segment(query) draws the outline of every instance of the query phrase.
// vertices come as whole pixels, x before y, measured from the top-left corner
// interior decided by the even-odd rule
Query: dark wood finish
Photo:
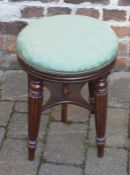
[[[34,158],[35,151],[37,143],[37,137],[39,128],[41,112],[42,110],[42,100],[43,96],[42,94],[43,86],[43,82],[37,79],[32,78],[29,74],[28,79],[28,158],[29,160],[33,160]]]
[[[106,123],[107,109],[107,77],[111,70],[113,66],[115,61],[113,61],[107,65],[100,69],[94,71],[88,72],[82,72],[78,73],[66,74],[55,72],[49,72],[46,70],[43,72],[37,70],[31,66],[27,64],[21,59],[19,58],[20,63],[29,76],[29,160],[33,160],[35,151],[38,131],[40,119],[40,112],[59,104],[62,104],[61,119],[64,123],[67,121],[67,104],[75,104],[86,108],[92,111],[92,113],[95,113],[96,137],[97,146],[98,150],[98,156],[102,158],[104,154],[105,136]],[[50,90],[50,96],[47,102],[42,106],[42,85],[43,81],[45,86]],[[86,82],[88,82],[90,95],[89,102],[85,101],[80,92],[82,88]]]
[[[68,92],[65,96],[63,93],[63,87],[62,83],[55,83],[49,82],[44,85],[49,89],[50,93],[51,91],[50,97],[47,102],[46,102],[42,108],[42,110],[45,110],[50,108],[56,105],[69,103],[70,104],[74,104],[78,105],[82,107],[89,108],[87,109],[93,110],[94,107],[90,105],[87,101],[84,100],[80,93],[81,90],[85,83],[79,83],[69,84],[69,94]]]
[[[65,104],[62,104],[61,115],[61,121],[65,123],[66,121],[67,123],[67,105],[68,107],[67,103],[63,103]]]
[[[89,83],[88,81],[89,94],[89,102],[93,107],[94,105],[94,91],[95,85],[95,81],[90,81]],[[91,110],[91,114],[94,114],[94,110]]]
[[[96,141],[98,149],[98,155],[99,157],[103,157],[104,155],[105,136],[106,126],[107,110],[107,102],[108,98],[107,97],[108,95],[107,90],[108,92],[107,85],[107,77],[103,77],[101,78],[97,80],[96,79],[95,88],[95,117],[96,133]]]
[[[67,103],[63,103],[62,105],[61,114],[61,121],[63,122],[67,122]],[[63,96],[66,97],[69,93],[69,85],[67,84],[63,84]]]
[[[30,65],[26,64],[23,60],[18,57],[19,62],[25,71],[29,74],[30,74],[35,77],[42,80],[51,82],[64,83],[73,83],[86,82],[90,81],[95,80],[110,73],[110,71],[112,68],[115,62],[115,60],[110,63],[102,68],[94,71],[85,72],[65,74],[61,73],[63,74],[56,72],[58,73],[54,72],[49,72],[46,70],[43,72],[37,70]]]

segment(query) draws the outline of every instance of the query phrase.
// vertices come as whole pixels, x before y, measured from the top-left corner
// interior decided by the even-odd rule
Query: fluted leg
[[[107,100],[108,102],[107,93],[107,78],[102,78],[98,80],[97,79],[95,86],[95,116],[96,132],[96,140],[98,151],[98,157],[103,157],[104,155],[105,138],[106,125],[107,113]]]
[[[62,103],[61,116],[61,121],[63,122],[67,122],[67,108],[68,106],[65,102],[63,105]],[[70,85],[66,84],[61,85],[63,86],[63,97],[67,97],[65,96],[68,95],[69,91],[69,86]]]
[[[43,97],[42,92],[43,86],[41,81],[34,79],[33,80],[30,76],[29,78],[28,85],[28,158],[29,160],[33,160],[35,155],[35,151],[37,143],[38,129],[39,131],[40,118],[42,107],[42,101]]]
[[[89,102],[93,107],[94,105],[94,86],[95,88],[94,84],[95,85],[94,81],[90,81],[89,83],[88,81],[89,94]],[[92,109],[91,114],[94,114],[94,111]]]

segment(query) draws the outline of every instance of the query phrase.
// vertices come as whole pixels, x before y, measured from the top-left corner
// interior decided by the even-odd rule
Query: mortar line
[[[51,115],[52,111],[50,111],[50,114],[48,116],[48,121],[46,126],[44,138],[42,142],[43,142],[43,150],[41,151],[41,155],[39,159],[39,166],[38,164],[36,175],[39,175],[40,169],[43,163],[43,160],[46,161],[46,159],[44,159],[44,152],[46,148],[46,143],[48,135],[48,133],[51,121],[50,118],[51,120]]]
[[[14,101],[13,105],[12,110],[10,114],[9,119],[5,127],[3,128],[5,128],[5,132],[3,137],[2,142],[0,146],[0,152],[2,148],[4,143],[7,139],[8,127],[10,123],[12,117],[14,113],[15,103]]]
[[[91,118],[91,112],[89,115],[88,126],[86,134],[85,142],[85,146],[83,147],[85,147],[84,154],[84,160],[82,164],[82,167],[83,171],[82,175],[85,175],[85,170],[87,158],[88,150],[86,143],[86,142],[89,138],[90,122]]]

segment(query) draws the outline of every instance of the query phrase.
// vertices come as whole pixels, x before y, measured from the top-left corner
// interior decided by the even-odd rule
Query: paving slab
[[[19,175],[60,175],[79,175],[83,174],[82,170],[80,166],[86,158],[85,175],[128,175],[129,170],[128,163],[128,151],[123,148],[129,146],[128,135],[128,121],[130,97],[130,73],[126,72],[112,73],[109,79],[109,106],[114,108],[108,108],[107,134],[106,132],[107,140],[105,151],[105,157],[102,159],[97,158],[95,149],[90,145],[95,143],[95,131],[94,120],[92,117],[89,134],[89,141],[91,144],[87,147],[86,141],[86,137],[88,133],[88,126],[90,114],[88,110],[73,105],[69,105],[68,114],[68,119],[71,123],[65,124],[59,122],[60,118],[60,107],[56,107],[52,110],[45,111],[42,116],[40,129],[38,146],[35,161],[30,163],[27,159],[27,143],[25,140],[27,136],[27,79],[26,74],[22,71],[8,71],[4,73],[0,71],[0,90],[3,83],[1,97],[2,100],[10,100],[8,101],[0,101],[0,125],[6,127],[13,109],[14,101],[16,101],[15,108],[15,113],[12,114],[7,133],[7,140],[3,139],[5,132],[5,128],[0,127],[0,145],[4,140],[4,143],[0,152],[0,174]],[[45,138],[45,133],[50,113],[52,118],[57,122],[51,121],[47,135],[44,150],[40,140]],[[88,88],[86,84],[81,91],[82,96],[88,101]],[[49,97],[50,93],[47,88],[44,88],[44,102],[46,102]],[[50,163],[40,162],[41,151],[44,151],[43,158],[47,160]],[[88,152],[85,157],[85,148],[88,148]],[[39,164],[41,164],[39,173],[37,173]]]
[[[6,140],[4,144],[0,153],[0,174],[3,175],[36,175],[38,164],[39,166],[39,161],[41,153],[42,147],[41,143],[40,145],[39,143],[38,148],[36,154],[35,160],[32,162],[28,161],[27,158],[27,146],[25,141],[16,140],[8,139],[10,140]]]
[[[108,108],[107,121],[107,129],[109,130],[120,131],[118,130],[127,131],[128,129],[128,124],[129,114],[129,110],[120,109],[116,108]],[[94,116],[93,114],[90,120],[90,129],[95,129],[95,121]]]
[[[128,154],[126,150],[122,149],[110,149],[108,148],[106,149],[104,158],[101,159],[96,156],[96,150],[91,148],[88,151],[86,163],[85,175],[127,175],[127,158]]]
[[[28,108],[27,102],[22,102],[18,101],[17,103],[16,101],[15,107],[15,111],[18,112],[26,112],[27,114],[28,110],[27,108]]]
[[[106,144],[107,146],[118,147],[127,147],[128,145],[128,125],[129,111],[127,110],[121,109],[109,108],[108,111],[107,127],[106,134]],[[90,143],[95,145],[95,134],[96,136],[95,129],[95,123],[94,118],[95,117],[91,118],[90,123],[89,137],[89,141]]]
[[[122,103],[124,107],[128,108],[129,107],[130,97],[130,72],[123,72],[117,73],[119,72],[115,72],[110,75],[112,76],[109,76],[109,102],[111,103],[108,103],[112,106],[111,104],[113,104],[116,108],[120,102],[121,103]]]
[[[22,100],[27,100],[27,78],[26,74],[22,71],[8,71],[5,73],[5,77],[4,84],[3,84],[1,96],[2,100],[13,100],[13,101],[17,100],[21,101]]]
[[[10,121],[10,123],[8,127],[8,132],[7,134],[8,138],[19,138],[17,139],[27,138],[28,127],[27,120],[27,114],[23,113],[14,113]],[[47,125],[48,121],[48,117],[49,116],[45,115],[41,117],[40,128],[39,133],[39,137],[37,138],[42,139],[44,138]]]
[[[6,126],[9,120],[12,110],[12,108],[14,104],[12,102],[0,101],[0,126]]]
[[[107,129],[106,134],[106,146],[111,147],[118,148],[116,149],[121,148],[128,147],[128,136],[127,132],[125,132],[119,131],[121,132],[115,131],[108,131]],[[94,146],[95,145],[96,145],[95,137],[96,135],[95,130],[93,130],[89,132],[89,139],[87,140],[87,144],[88,143]]]
[[[90,111],[84,108],[80,107],[76,105],[68,105],[67,117],[68,121],[77,122],[87,122],[89,119]],[[61,121],[61,105],[57,105],[59,106],[54,107],[51,114],[52,118],[59,121],[60,119]]]
[[[87,125],[85,124],[69,124],[69,125],[58,122],[54,123],[52,123],[49,129],[49,131],[45,148],[44,157],[47,161],[59,163],[76,164],[82,164],[84,159],[84,149],[85,139],[87,131]]]
[[[18,101],[17,103],[16,101],[15,107],[15,111],[18,112],[22,112],[27,113],[28,111],[28,106],[27,102],[22,102]],[[49,110],[45,110],[45,111],[41,113],[44,114],[48,114],[49,115],[51,113],[52,109],[47,109]]]
[[[78,167],[70,166],[62,165],[48,164],[43,164],[41,167],[39,175],[82,175],[82,169]]]

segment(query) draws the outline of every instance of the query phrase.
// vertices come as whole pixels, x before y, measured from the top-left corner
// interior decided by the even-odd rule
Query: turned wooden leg
[[[35,80],[30,77],[29,76],[28,87],[28,158],[29,160],[33,160],[35,155],[35,151],[37,143],[37,137],[39,128],[40,118],[42,107],[42,100],[43,96],[42,94],[43,86],[41,81],[35,79]]]
[[[89,102],[93,107],[94,105],[94,89],[95,85],[94,87],[95,83],[94,81],[90,81],[89,83],[88,81],[89,94]],[[94,114],[94,112],[95,111],[91,110],[91,114]]]
[[[67,106],[68,106],[65,102],[63,105],[62,103],[61,116],[61,121],[63,122],[67,122]],[[63,97],[67,97],[65,96],[68,95],[69,91],[69,86],[70,85],[66,84],[61,85],[63,86]]]
[[[103,157],[104,155],[105,138],[106,125],[107,113],[107,103],[108,99],[107,94],[107,78],[102,78],[98,80],[97,79],[95,86],[95,116],[96,132],[96,140],[98,152],[98,157]]]
[[[62,116],[61,119],[62,122],[67,122],[67,104],[62,104],[61,115]]]

